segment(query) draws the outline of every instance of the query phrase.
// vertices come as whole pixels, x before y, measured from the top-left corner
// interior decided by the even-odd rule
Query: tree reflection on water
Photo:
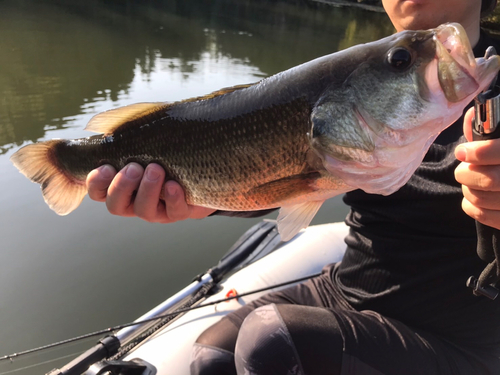
[[[255,80],[351,45],[379,38],[391,33],[392,29],[384,14],[346,8],[337,8],[314,2],[297,2],[225,0],[211,1],[190,0],[136,1],[20,1],[11,0],[0,3],[0,87],[0,154],[26,141],[36,141],[44,137],[47,130],[65,128],[75,115],[93,112],[92,103],[107,100],[115,102],[121,97],[129,95],[130,85],[139,70],[145,81],[154,70],[183,72],[182,77],[187,80],[199,73],[196,62],[208,57],[216,62],[221,57],[236,59],[239,64],[257,67]],[[165,94],[158,101],[171,100],[168,83],[165,83]]]

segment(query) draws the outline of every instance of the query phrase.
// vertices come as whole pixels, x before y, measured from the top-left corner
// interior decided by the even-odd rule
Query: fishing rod
[[[467,286],[473,289],[473,293],[478,296],[484,296],[492,300],[496,299],[500,293],[500,291],[497,285],[500,281],[500,230],[483,224],[476,220],[476,228],[478,237],[477,252],[478,256],[484,261],[488,263],[478,278],[471,276],[467,281]],[[500,138],[500,87],[497,85],[498,75],[486,90],[478,95],[474,101],[475,114],[472,120],[472,135],[474,141],[494,139]],[[485,57],[491,56],[497,53],[494,47],[489,47],[486,52]]]
[[[177,309],[175,311],[151,318],[118,325],[50,344],[16,353],[0,357],[0,361],[4,361],[8,360],[12,362],[15,359],[25,355],[35,353],[93,337],[99,336],[133,326],[141,325],[175,316],[184,313],[205,307],[212,306],[250,295],[301,282],[320,275],[319,273],[291,280],[242,293],[235,293],[224,298],[190,307]],[[107,336],[100,340],[97,347],[92,348],[66,366],[62,370],[54,369],[48,374],[78,374],[88,369],[89,364],[96,363],[102,359],[99,355],[102,349],[107,352],[109,345],[114,346],[118,351],[120,343],[116,336]],[[106,354],[106,358],[110,357]],[[108,354],[113,355],[113,353]]]
[[[221,299],[191,307],[178,309],[172,312],[159,316],[143,320],[131,322],[103,329],[50,344],[0,357],[0,361],[8,360],[12,361],[17,358],[25,355],[34,353],[86,339],[119,330],[136,325],[140,325],[155,321],[172,316],[202,308],[219,304],[250,295],[293,284],[301,282],[320,275],[319,273],[284,282],[242,293],[238,293]]]
[[[195,306],[201,299],[209,295],[225,276],[240,269],[273,251],[281,240],[275,221],[264,220],[249,228],[236,242],[219,261],[217,265],[211,268],[202,275],[196,277],[193,282],[133,322],[119,325],[40,347],[0,357],[0,361],[11,361],[22,356],[101,335],[108,334],[97,342],[94,346],[87,350],[60,369],[54,369],[47,374],[54,375],[79,375],[86,371],[92,366],[96,366],[99,373],[116,370],[116,366],[120,366],[127,373],[138,373],[143,374],[152,372],[141,369],[147,369],[149,365],[138,360],[124,362],[114,359],[121,358],[130,350],[169,322],[181,313],[193,310],[256,293],[302,281],[315,275],[305,277],[231,296],[215,301]]]

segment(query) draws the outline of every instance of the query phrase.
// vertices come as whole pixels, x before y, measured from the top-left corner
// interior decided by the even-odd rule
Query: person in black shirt
[[[265,374],[442,375],[500,375],[500,302],[474,296],[464,283],[470,275],[479,275],[485,265],[476,254],[477,238],[474,219],[500,230],[500,140],[470,142],[471,111],[467,115],[442,132],[430,148],[420,166],[405,186],[390,196],[371,195],[358,190],[345,194],[344,201],[352,208],[345,221],[351,230],[346,238],[347,250],[342,262],[326,266],[322,275],[303,284],[267,295],[229,315],[203,333],[195,345],[191,367],[192,374]],[[91,199],[106,202],[111,213],[127,216],[138,216],[146,220],[166,223],[188,218],[200,218],[212,214],[213,210],[186,205],[180,185],[172,181],[165,184],[165,204],[158,201],[165,173],[158,165],[149,165],[145,171],[135,163],[116,173],[109,165],[92,172],[87,180]],[[383,0],[384,7],[397,31],[432,28],[446,22],[460,22],[466,29],[476,56],[483,56],[487,47],[493,45],[500,52],[500,42],[480,30],[480,14],[492,10],[497,0]]]

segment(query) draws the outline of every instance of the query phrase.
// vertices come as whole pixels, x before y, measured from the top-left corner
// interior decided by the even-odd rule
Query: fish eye
[[[394,49],[390,51],[387,57],[388,63],[394,68],[400,71],[404,70],[411,66],[412,62],[412,56],[410,52],[404,48],[400,47]]]

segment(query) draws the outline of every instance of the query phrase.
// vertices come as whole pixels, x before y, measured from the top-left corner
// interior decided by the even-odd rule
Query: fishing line
[[[212,306],[224,302],[276,288],[300,282],[320,275],[320,273],[304,277],[265,287],[227,297],[214,301],[186,308],[182,308],[159,316],[139,321],[127,323],[100,330],[50,344],[0,357],[0,362],[7,360],[13,361],[13,359],[29,354],[41,351],[60,346],[96,336],[98,336],[125,328],[136,325],[144,324],[165,318],[171,316],[209,306]]]
[[[74,353],[66,355],[56,358],[45,361],[38,363],[26,366],[21,368],[10,370],[4,372],[0,372],[0,375],[3,375],[10,374],[36,367],[53,362],[64,359],[72,357],[76,357],[76,355],[80,354],[84,351],[79,351]]]

